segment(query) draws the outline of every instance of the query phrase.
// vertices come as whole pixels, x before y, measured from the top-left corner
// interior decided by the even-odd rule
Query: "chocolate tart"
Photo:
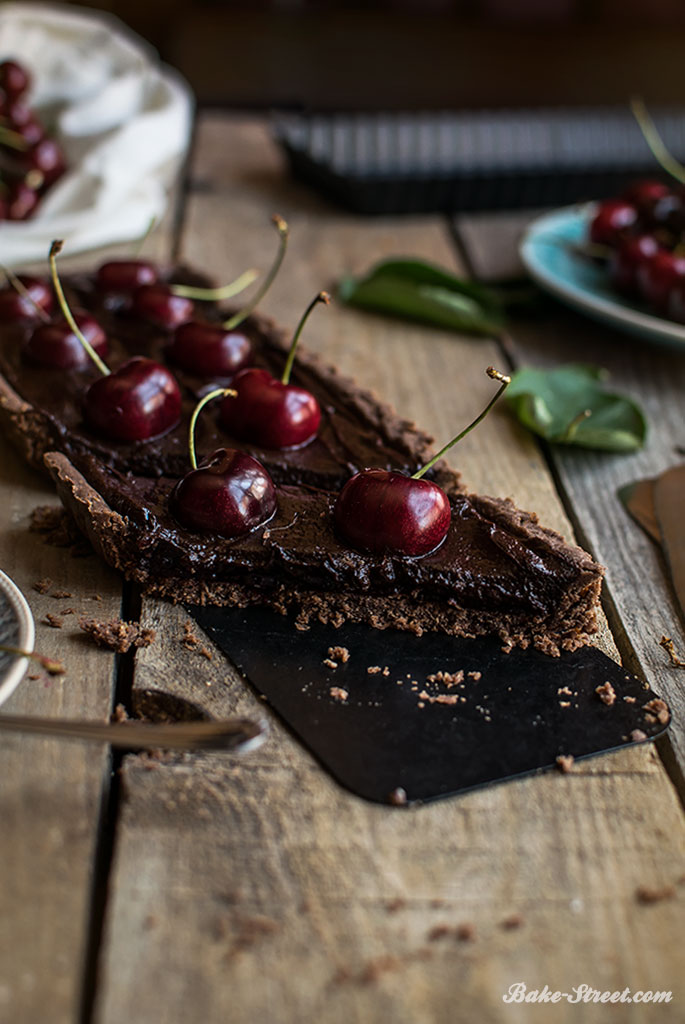
[[[466,637],[496,633],[506,648],[533,645],[551,655],[583,645],[594,630],[603,570],[591,558],[509,502],[466,493],[457,474],[440,462],[430,474],[449,494],[453,521],[443,546],[423,558],[365,555],[344,545],[333,530],[332,511],[338,490],[353,472],[370,465],[410,472],[431,456],[431,439],[390,409],[305,351],[299,353],[293,380],[314,392],[324,410],[320,435],[313,443],[295,451],[271,452],[237,443],[222,431],[209,409],[197,438],[198,450],[209,452],[220,446],[241,447],[267,465],[277,487],[278,510],[271,522],[234,541],[187,531],[176,523],[168,511],[169,492],[188,467],[186,449],[188,418],[198,396],[217,383],[174,371],[185,395],[182,424],[159,439],[132,445],[110,444],[83,426],[79,396],[97,371],[59,375],[27,365],[21,354],[27,328],[3,328],[0,354],[0,418],[30,463],[49,469],[61,499],[103,558],[146,591],[177,602],[243,606],[260,602],[295,615],[295,625],[304,630],[313,618],[339,625],[348,620],[415,631],[435,630]],[[134,353],[164,360],[167,334],[134,319],[123,309],[103,302],[85,275],[67,281],[73,303],[94,312],[110,335],[112,368]],[[285,360],[287,336],[268,319],[254,315],[246,325],[255,345],[255,362],[277,373]],[[208,306],[207,319],[227,316]],[[179,271],[174,279],[187,281],[192,275]]]

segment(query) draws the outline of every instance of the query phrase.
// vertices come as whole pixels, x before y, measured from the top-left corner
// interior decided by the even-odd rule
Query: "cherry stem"
[[[203,301],[219,301],[230,298],[244,290],[259,276],[259,271],[250,268],[232,282],[219,288],[202,288],[180,285],[171,285],[171,290],[175,295]]]
[[[0,270],[4,273],[9,283],[17,292],[22,298],[30,303],[39,317],[46,323],[50,321],[50,318],[46,311],[38,304],[28,290],[17,276],[8,268],[4,266],[0,266]]]
[[[35,652],[29,652],[22,649],[10,645],[0,644],[0,651],[10,654],[14,656],[27,658],[36,661],[51,675],[60,675],[65,674],[65,669],[60,661],[46,657]]]
[[[685,185],[685,167],[667,149],[655,124],[649,113],[643,100],[639,97],[633,97],[630,104],[632,112],[648,146],[657,161],[663,169],[680,183]]]
[[[290,347],[281,380],[282,384],[287,385],[289,382],[295,357],[295,353],[299,338],[305,323],[315,306],[319,303],[325,303],[327,306],[330,302],[330,296],[327,292],[323,291],[315,296],[306,309],[297,326]]]
[[[0,124],[0,143],[9,147],[20,151],[24,151],[28,148],[28,144],[21,134]]]
[[[140,256],[142,250],[157,224],[157,218],[154,214],[150,219],[144,232],[136,244],[133,251],[133,258],[136,259]]]
[[[581,423],[588,419],[592,414],[592,410],[586,409],[576,415],[569,423],[560,441],[567,443],[570,443],[575,435]]]
[[[64,243],[60,240],[54,240],[51,245],[49,255],[50,271],[55,291],[60,307],[69,326],[101,373],[105,376],[110,375],[110,370],[92,347],[79,328],[68,306],[57,271],[56,262],[56,256],[61,252]]]
[[[242,309],[227,320],[223,325],[228,330],[232,330],[244,321],[253,311],[266,294],[277,275],[286,253],[289,231],[287,222],[278,214],[274,214],[271,219],[279,235],[279,245],[276,256],[269,272],[252,300]]]
[[[492,367],[487,367],[486,374],[490,377],[501,382],[501,387],[483,410],[468,426],[449,442],[427,463],[412,475],[411,479],[420,479],[430,469],[457,443],[482,421],[507,387],[511,382],[511,378],[501,373]]]
[[[237,397],[237,393],[234,389],[226,388],[219,388],[213,390],[205,395],[197,404],[191,417],[189,428],[189,453],[191,465],[193,470],[198,468],[195,445],[195,427],[200,413],[206,404],[215,398],[222,396],[226,396]]]

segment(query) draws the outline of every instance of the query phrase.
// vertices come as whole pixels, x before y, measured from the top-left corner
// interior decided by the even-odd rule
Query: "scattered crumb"
[[[150,646],[155,639],[156,634],[154,629],[142,628],[139,622],[126,622],[120,619],[105,621],[82,617],[79,621],[79,627],[91,636],[97,645],[111,649],[119,653],[126,653],[131,647],[144,648]]]
[[[42,620],[43,624],[44,624],[52,628],[61,629],[63,626],[63,620],[60,616],[49,613],[47,613]]]
[[[323,664],[328,667],[332,669],[337,669],[338,663],[334,661],[330,658],[323,659]]]
[[[42,534],[45,544],[61,548],[71,548],[72,556],[77,557],[90,554],[92,550],[87,540],[81,533],[72,517],[60,506],[38,506],[30,514],[29,531]]]
[[[503,929],[508,930],[514,930],[522,927],[524,920],[521,914],[513,914],[502,920],[500,924]]]
[[[406,907],[406,900],[401,897],[396,897],[385,904],[386,913],[393,914]]]
[[[567,686],[565,686],[557,689],[557,695],[565,695],[572,696],[572,690]]]
[[[467,673],[467,677],[475,681],[479,681],[482,677],[482,673],[479,671],[470,671]]]
[[[572,771],[575,761],[574,755],[559,755],[556,759],[556,766],[561,773],[567,774]]]
[[[27,678],[32,681],[34,681],[40,679],[41,677],[39,673],[32,673],[27,675]]]
[[[388,797],[388,801],[391,805],[400,806],[407,804],[407,794],[403,787],[398,787],[389,793]]]
[[[634,729],[630,734],[630,738],[633,742],[637,743],[646,741],[648,737],[642,730],[638,729]]]
[[[387,678],[390,674],[390,670],[388,666],[384,666],[383,670],[382,671],[382,675]]]
[[[71,592],[64,590],[58,590],[53,592],[50,596],[55,599],[62,600],[70,598],[74,596]]]
[[[129,720],[129,716],[125,707],[122,703],[116,704],[116,706],[111,716],[111,721],[114,723],[124,722]]]
[[[668,723],[670,719],[670,715],[667,704],[660,698],[654,698],[642,707],[648,712],[648,719],[655,720],[664,725]]]
[[[475,940],[476,934],[475,926],[469,922],[465,922],[458,925],[456,929],[456,937],[459,942],[470,942]]]
[[[460,684],[464,681],[464,670],[458,670],[457,672],[451,673],[444,671],[440,671],[427,677],[427,680],[432,683],[443,683],[449,687]]]
[[[402,966],[402,961],[397,957],[390,955],[383,955],[369,962],[364,970],[360,975],[358,980],[362,984],[370,984],[378,980],[381,975],[389,971],[396,970]]]
[[[209,660],[213,660],[213,652],[208,648],[203,646],[198,653],[202,656]]]
[[[638,903],[645,904],[652,904],[672,899],[675,897],[675,888],[671,885],[666,885],[660,888],[656,888],[642,885],[636,889],[635,896]]]
[[[631,704],[636,702],[636,698],[632,696],[626,694],[623,698],[624,701]]]
[[[63,616],[66,616],[71,615],[76,613],[75,609],[71,607],[67,607],[69,608],[61,609],[59,613],[59,614]]]
[[[562,708],[567,708],[571,706],[571,702],[569,701],[559,701],[559,706]]]
[[[438,941],[448,936],[452,929],[446,924],[437,924],[429,930],[426,937],[428,942]]]
[[[683,660],[677,655],[673,641],[670,637],[663,635],[659,643],[666,651],[669,657],[672,667],[685,668],[685,660]]]
[[[432,704],[434,703],[450,705],[455,705],[459,700],[459,696],[456,694],[444,694],[430,695],[424,690],[418,694],[420,701],[426,701]]]
[[[610,706],[614,704],[616,700],[616,693],[611,683],[608,681],[600,686],[596,687],[595,692],[601,701],[608,706]]]
[[[52,585],[52,579],[46,578],[41,580],[34,582],[32,586],[35,591],[41,594],[44,594],[48,592]]]
[[[331,697],[336,700],[343,703],[347,701],[349,696],[349,692],[343,688],[336,686],[332,686],[329,691]]]
[[[94,601],[101,602],[103,599],[101,595],[97,594],[93,594],[90,599]]]
[[[377,666],[371,666],[367,667],[367,673],[372,675],[375,674],[379,674],[381,671],[381,666],[375,665]]]
[[[328,657],[341,663],[345,663],[349,660],[350,656],[349,650],[345,647],[341,646],[334,646],[328,648]]]
[[[189,620],[184,623],[184,632],[180,642],[187,650],[193,650],[199,646],[200,641],[194,631],[192,622]]]

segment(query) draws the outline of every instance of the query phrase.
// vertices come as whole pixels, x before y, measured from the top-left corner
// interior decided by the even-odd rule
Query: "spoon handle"
[[[24,716],[0,715],[0,730],[31,733],[73,739],[105,742],[113,746],[130,750],[158,748],[196,750],[231,750],[244,752],[259,745],[265,737],[267,726],[264,720],[256,721],[243,718],[236,718],[220,721],[157,723],[126,721],[119,723],[107,723],[43,718]]]

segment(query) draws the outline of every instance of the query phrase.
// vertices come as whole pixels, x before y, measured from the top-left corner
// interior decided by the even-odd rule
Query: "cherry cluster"
[[[198,289],[165,283],[154,263],[137,259],[109,261],[98,268],[93,282],[104,299],[167,332],[166,352],[171,363],[198,376],[225,383],[205,394],[193,413],[188,434],[191,471],[178,481],[170,497],[170,511],[181,526],[195,532],[209,531],[228,538],[240,537],[271,519],[277,510],[277,491],[266,469],[259,461],[241,450],[221,448],[196,463],[194,432],[198,414],[210,400],[221,397],[219,420],[236,439],[270,450],[299,448],[313,441],[319,430],[322,409],[312,392],[289,382],[299,337],[307,318],[318,302],[329,303],[329,295],[321,291],[310,303],[297,326],[280,380],[255,364],[255,351],[249,334],[238,328],[274,278],[284,252],[287,228],[282,218],[274,218],[281,240],[279,254],[258,294],[247,307],[220,325],[197,316],[193,298],[210,299],[229,294],[234,286],[218,289]],[[53,242],[50,252],[52,286],[39,278],[7,272],[9,283],[0,293],[0,323],[24,323],[28,331],[23,354],[30,363],[54,370],[80,371],[94,363],[101,375],[83,391],[83,417],[92,430],[114,442],[143,442],[161,436],[179,424],[182,407],[181,389],[170,369],[156,360],[134,355],[112,372],[107,366],[108,340],[99,322],[85,311],[69,308],[55,264],[63,243]],[[488,375],[503,385],[478,418],[412,476],[373,467],[354,474],[344,486],[334,506],[333,521],[339,536],[352,547],[381,556],[391,553],[414,557],[426,555],[443,544],[451,522],[449,497],[438,485],[422,478],[437,460],[485,416],[510,380],[489,367]],[[55,315],[55,297],[61,313]]]
[[[0,65],[0,220],[18,221],[27,219],[34,213],[43,195],[62,175],[66,168],[64,157],[59,143],[49,135],[27,102],[27,96],[31,83],[30,73],[19,63],[13,60],[5,60]]]
[[[609,278],[614,288],[623,295],[645,301],[659,315],[685,324],[685,187],[673,188],[657,180],[644,180],[634,184],[619,197],[602,201],[590,225],[589,238],[593,245],[607,248],[607,262]]]

